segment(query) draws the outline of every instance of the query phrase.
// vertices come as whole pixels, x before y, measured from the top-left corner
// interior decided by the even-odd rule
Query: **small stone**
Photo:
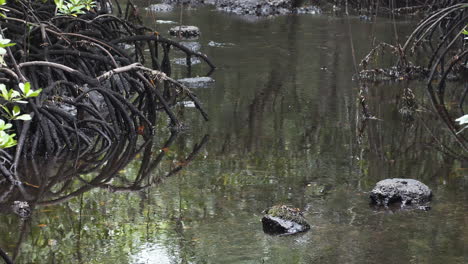
[[[200,35],[200,31],[198,27],[194,26],[186,26],[182,25],[184,26],[177,26],[170,28],[169,33],[170,35],[175,36],[179,36],[186,38],[194,38],[199,36]]]
[[[177,80],[179,82],[189,88],[206,88],[213,84],[215,81],[213,78],[209,77],[196,77],[192,78],[185,78]]]
[[[173,6],[168,4],[155,4],[151,5],[144,9],[151,11],[156,12],[169,12],[173,10]]]
[[[177,58],[170,60],[175,64],[180,65],[187,66],[187,59],[185,58]],[[191,61],[190,59],[191,65],[201,64],[201,60],[197,57],[191,57]]]

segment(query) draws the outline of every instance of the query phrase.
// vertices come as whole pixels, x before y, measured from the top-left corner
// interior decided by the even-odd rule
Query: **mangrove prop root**
[[[132,23],[139,20],[135,15],[136,10],[133,4],[129,3],[124,15],[132,21],[109,14],[103,8],[110,7],[110,1],[100,1],[100,8],[76,17],[55,15],[56,9],[53,1],[37,1],[19,0],[9,2],[2,7],[7,11],[7,17],[0,19],[0,27],[5,38],[11,39],[16,45],[7,48],[5,59],[6,67],[0,67],[0,80],[9,80],[7,86],[18,90],[18,83],[29,81],[34,89],[44,89],[37,98],[30,99],[28,104],[21,106],[21,112],[32,113],[33,119],[17,126],[18,144],[15,148],[0,151],[1,174],[12,183],[20,182],[15,175],[21,157],[28,155],[60,153],[64,151],[75,151],[77,159],[87,156],[93,158],[107,152],[115,141],[123,135],[134,141],[140,135],[147,139],[152,135],[156,119],[156,111],[163,111],[168,117],[169,125],[180,127],[180,122],[171,108],[178,102],[187,99],[193,101],[204,120],[208,120],[208,116],[194,93],[170,77],[171,67],[169,58],[171,49],[178,49],[185,53],[187,57],[200,57],[212,71],[215,67],[206,55],[192,51],[174,41],[164,38],[152,29]],[[131,53],[124,49],[126,45],[133,45],[136,50]],[[150,58],[145,60],[145,50],[148,46]],[[154,70],[143,65],[145,61],[150,62]],[[114,1],[122,16],[123,12],[118,2]]]

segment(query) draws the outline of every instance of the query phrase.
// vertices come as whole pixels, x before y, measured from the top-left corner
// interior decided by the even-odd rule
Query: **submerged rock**
[[[182,101],[178,103],[178,104],[183,106],[187,108],[195,108],[196,106],[194,102],[192,101]]]
[[[386,179],[378,182],[370,194],[370,197],[373,203],[382,206],[387,206],[394,203],[401,203],[402,207],[409,205],[417,206],[421,206],[430,201],[432,193],[428,186],[416,180],[412,179],[407,179],[396,178],[392,179]]]
[[[221,47],[234,46],[234,44],[232,43],[221,43],[213,41],[209,41],[208,44],[208,46],[213,47]]]
[[[326,195],[330,191],[331,187],[331,185],[323,184],[316,182],[311,182],[306,185],[306,187],[304,193],[305,196],[314,197],[322,197]]]
[[[185,78],[177,80],[179,82],[189,88],[204,88],[208,87],[216,81],[213,78],[209,77],[195,77],[193,78]]]
[[[198,52],[201,48],[201,44],[198,42],[192,42],[187,41],[183,42],[179,42],[179,44],[189,49],[194,52]]]
[[[173,6],[168,4],[155,4],[151,5],[144,9],[151,11],[156,12],[169,12],[173,10]]]
[[[310,229],[310,225],[306,221],[302,213],[299,209],[289,207],[285,205],[278,205],[270,208],[264,211],[265,214],[262,219],[263,229],[265,233],[276,235],[290,235],[295,234],[300,232],[304,232]]]
[[[169,29],[169,34],[173,36],[180,36],[186,38],[194,38],[199,36],[200,35],[200,31],[198,27],[194,26],[189,26],[184,25],[180,26],[176,26]]]

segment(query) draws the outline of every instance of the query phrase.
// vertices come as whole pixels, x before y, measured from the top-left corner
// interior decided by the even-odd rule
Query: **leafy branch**
[[[57,14],[60,15],[67,15],[76,16],[80,14],[85,14],[85,11],[82,9],[90,10],[94,7],[96,6],[94,0],[54,0],[55,3],[57,8]]]

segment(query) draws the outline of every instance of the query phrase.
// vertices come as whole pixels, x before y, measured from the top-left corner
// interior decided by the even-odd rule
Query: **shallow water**
[[[68,201],[55,205],[37,208],[32,218],[24,223],[12,215],[1,215],[0,243],[8,253],[19,252],[17,263],[467,263],[467,174],[458,163],[427,147],[432,138],[420,124],[406,125],[402,123],[394,103],[402,87],[408,86],[419,91],[423,86],[419,82],[369,86],[369,103],[374,115],[383,120],[369,122],[364,143],[358,144],[356,116],[361,113],[357,101],[358,83],[351,81],[355,71],[352,47],[356,61],[365,56],[374,41],[393,41],[393,23],[381,17],[376,23],[363,22],[358,19],[318,15],[286,16],[253,21],[204,8],[184,11],[183,22],[201,28],[201,51],[209,56],[219,68],[210,76],[216,81],[208,87],[195,90],[210,116],[210,122],[204,122],[192,108],[179,109],[190,129],[178,137],[167,151],[169,158],[154,172],[159,175],[181,160],[206,133],[210,135],[209,141],[195,159],[178,174],[164,181],[159,185],[141,192],[111,193],[101,189],[94,189]],[[435,193],[430,212],[378,210],[369,206],[368,192],[376,182],[389,177],[410,177],[426,183]],[[261,224],[262,210],[274,204],[287,204],[304,209],[306,218],[312,226],[309,232],[295,236],[275,237],[263,233]],[[179,10],[171,13],[149,16],[145,20],[164,34],[171,25],[157,24],[155,19],[179,21]],[[416,24],[410,21],[397,21],[396,26],[400,37],[404,38]],[[202,64],[193,65],[192,76],[203,75],[209,70]],[[172,78],[187,78],[185,66],[176,66]],[[120,173],[131,175],[137,173],[131,165]],[[225,45],[209,45],[210,41]]]

